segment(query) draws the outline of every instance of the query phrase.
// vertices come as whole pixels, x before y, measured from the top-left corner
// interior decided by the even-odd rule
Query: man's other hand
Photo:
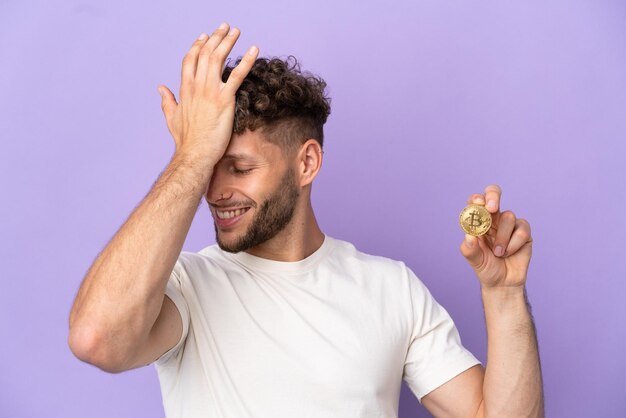
[[[520,288],[525,285],[527,273],[532,251],[532,242],[530,224],[524,219],[519,218],[510,210],[500,212],[502,189],[497,185],[493,184],[486,187],[484,194],[472,194],[469,198],[467,203],[485,206],[492,216],[492,225],[487,233],[478,237],[466,234],[463,242],[460,246],[460,250],[475,272],[483,289],[498,287]]]

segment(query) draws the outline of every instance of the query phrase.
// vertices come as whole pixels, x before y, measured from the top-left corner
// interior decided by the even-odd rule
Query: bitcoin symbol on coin
[[[481,222],[480,216],[477,211],[473,211],[470,213],[470,217],[469,224],[472,228],[476,228],[483,224],[482,220]]]
[[[468,234],[475,236],[485,235],[491,226],[492,220],[491,215],[484,206],[476,205],[469,205],[463,209],[460,215],[460,224],[463,230]]]

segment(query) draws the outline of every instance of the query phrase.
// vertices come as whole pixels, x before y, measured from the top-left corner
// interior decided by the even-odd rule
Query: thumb
[[[471,266],[476,269],[482,265],[483,261],[483,252],[479,245],[479,241],[478,237],[467,234],[465,234],[465,238],[463,242],[460,246],[460,250],[462,254],[468,261]]]
[[[164,85],[159,85],[158,88],[159,93],[162,99],[161,106],[165,116],[166,120],[168,123],[176,108],[178,104],[173,93]]]

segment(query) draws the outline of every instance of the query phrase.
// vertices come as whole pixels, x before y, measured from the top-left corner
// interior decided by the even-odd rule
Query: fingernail
[[[474,241],[472,236],[468,234],[466,234],[465,237],[465,243],[468,247],[472,248],[474,245]]]
[[[499,245],[495,247],[494,254],[499,257],[503,255],[504,251],[502,246]]]
[[[484,204],[484,198],[482,196],[478,196],[474,199],[474,203],[479,204]]]
[[[222,23],[219,27],[219,29],[222,29],[220,30],[226,29],[227,25],[227,23],[226,22]]]
[[[207,34],[205,33],[201,33],[199,37],[198,36],[198,40],[205,40],[207,38]]]
[[[487,203],[487,208],[490,209],[495,209],[496,207],[496,202],[493,200],[489,200]]]
[[[257,47],[255,46],[251,46],[248,52],[249,55],[254,55],[257,51]]]
[[[163,96],[163,91],[160,86],[157,87],[158,93],[159,93],[162,98]]]

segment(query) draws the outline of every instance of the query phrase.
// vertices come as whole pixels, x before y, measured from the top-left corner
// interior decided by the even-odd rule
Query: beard
[[[251,222],[248,228],[243,235],[239,237],[232,243],[226,243],[221,238],[216,224],[214,221],[215,234],[217,243],[221,249],[228,252],[235,253],[249,249],[265,242],[276,236],[280,232],[289,224],[293,216],[299,195],[299,191],[295,181],[295,173],[293,169],[289,168],[274,191],[266,198],[255,212]]]

